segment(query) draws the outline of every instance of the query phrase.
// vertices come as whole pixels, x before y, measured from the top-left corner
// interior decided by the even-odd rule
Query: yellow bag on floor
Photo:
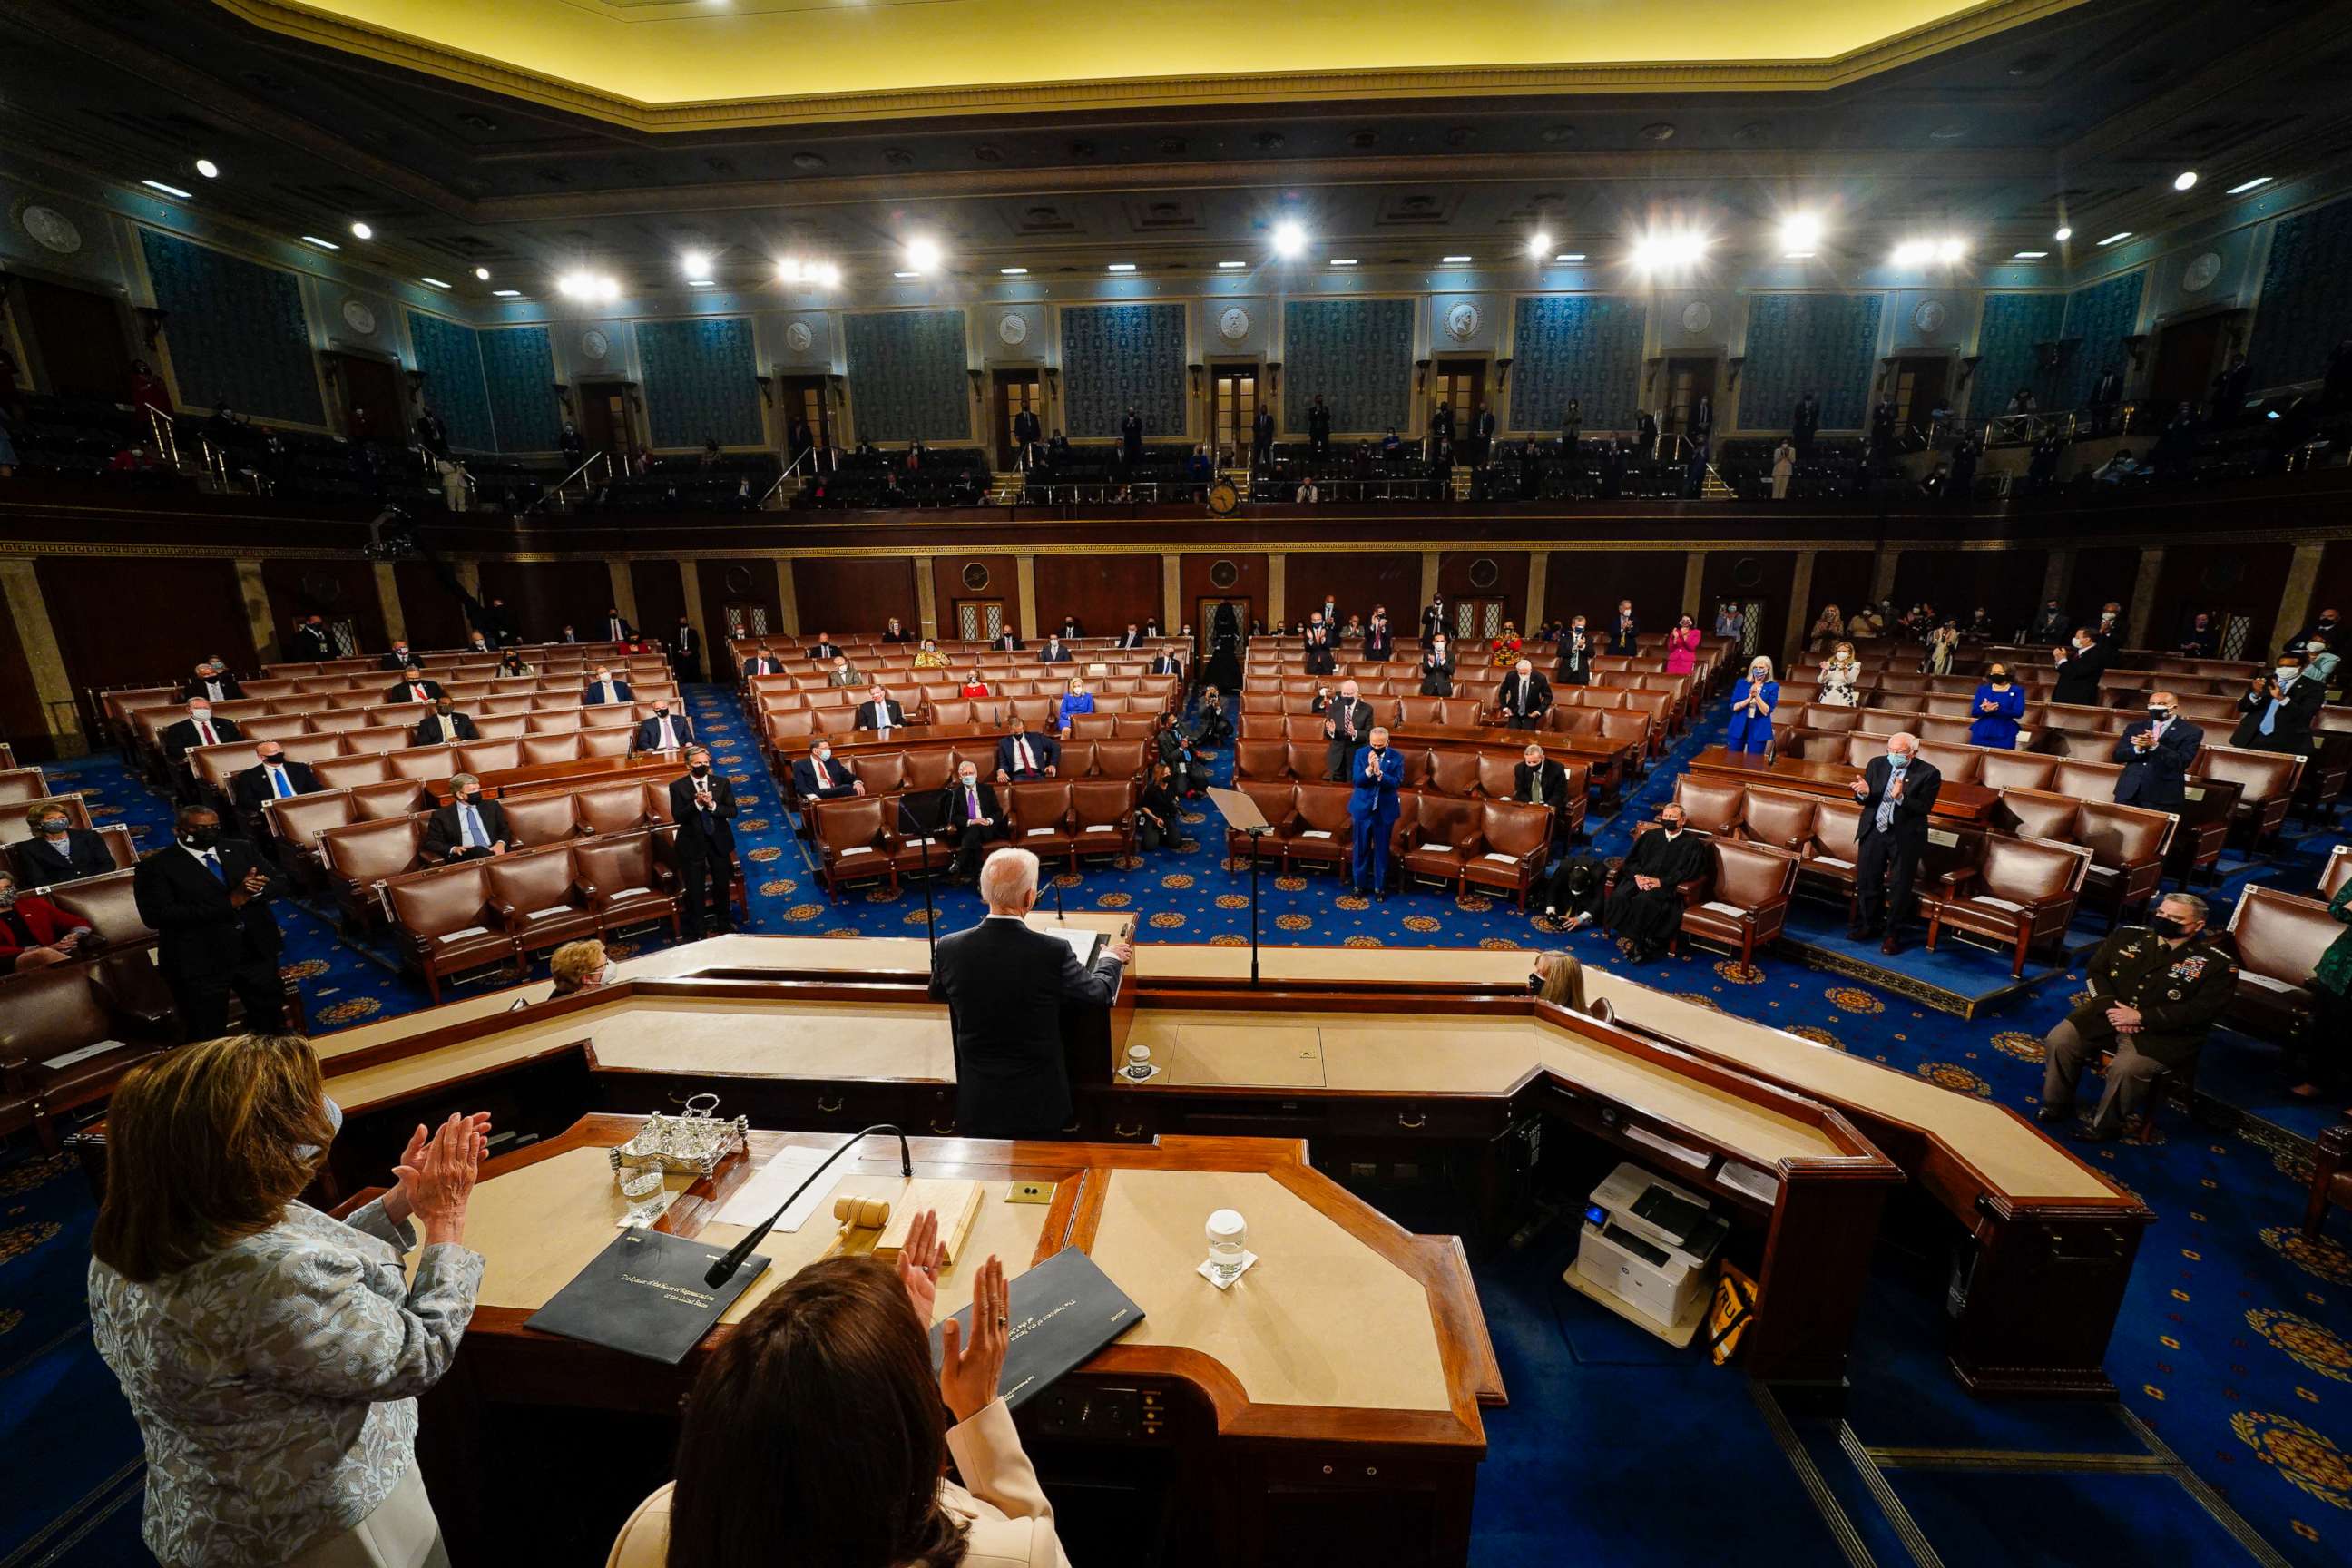
[[[1754,1320],[1755,1280],[1727,1261],[1721,1267],[1706,1323],[1708,1352],[1716,1364],[1725,1364],[1734,1357],[1748,1328]]]

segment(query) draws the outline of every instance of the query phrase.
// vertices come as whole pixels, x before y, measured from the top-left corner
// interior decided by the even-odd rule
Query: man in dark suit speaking
[[[709,750],[697,743],[685,749],[688,774],[672,782],[669,790],[673,818],[679,826],[675,847],[676,868],[681,882],[681,916],[684,940],[691,941],[704,934],[703,912],[707,903],[713,927],[719,931],[731,931],[732,823],[738,810],[729,779],[712,770]]]
[[[1928,817],[1942,781],[1937,768],[1917,758],[1918,738],[1906,732],[1889,736],[1885,756],[1872,759],[1852,787],[1863,808],[1858,832],[1856,902],[1849,938],[1859,939],[1883,933],[1882,952],[1900,952],[1902,922],[1912,913],[1914,880],[1927,844]]]
[[[273,1033],[283,1028],[283,992],[278,964],[283,937],[267,904],[283,886],[255,847],[221,837],[217,815],[206,806],[188,806],[177,813],[175,841],[144,857],[134,871],[133,894],[140,919],[159,933],[158,962],[178,1011],[184,1038],[192,1042],[217,1037],[226,1030],[228,999],[233,992],[243,1004],[246,1031]]]
[[[1082,967],[1063,940],[1031,930],[1024,918],[1036,900],[1039,862],[1029,851],[1006,848],[987,859],[980,886],[990,913],[978,926],[940,939],[933,961],[929,994],[950,1005],[958,1089],[957,1134],[967,1138],[1057,1137],[1072,1119],[1073,1104],[1060,1034],[1060,1008],[1066,1001],[1107,1007],[1113,1002],[1133,948],[1123,937],[1110,941],[1091,969]]]

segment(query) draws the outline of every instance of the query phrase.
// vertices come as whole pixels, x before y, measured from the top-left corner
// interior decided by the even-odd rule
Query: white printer
[[[1654,1176],[1636,1164],[1622,1163],[1591,1194],[1577,1256],[1570,1270],[1570,1281],[1583,1293],[1599,1297],[1637,1323],[1679,1345],[1688,1343],[1706,1308],[1714,1263],[1729,1232],[1728,1220],[1712,1210],[1708,1199]]]

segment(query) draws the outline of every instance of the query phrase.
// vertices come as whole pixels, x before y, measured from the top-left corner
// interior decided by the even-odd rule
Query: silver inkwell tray
[[[688,1099],[681,1116],[657,1112],[648,1115],[639,1131],[627,1142],[607,1151],[614,1171],[657,1169],[667,1174],[709,1175],[726,1158],[745,1149],[749,1121],[741,1116],[723,1121],[715,1116],[719,1097],[707,1092]]]

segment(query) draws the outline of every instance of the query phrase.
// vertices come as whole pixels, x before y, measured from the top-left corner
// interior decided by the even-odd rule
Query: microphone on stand
[[[1062,923],[1066,923],[1066,913],[1064,905],[1064,892],[1060,879],[1056,877],[1054,883],[1056,899],[1056,907],[1057,920]]]
[[[715,1289],[729,1282],[758,1244],[764,1240],[793,1202],[843,1154],[868,1135],[886,1132],[898,1136],[904,1178],[913,1178],[910,1150],[904,1131],[894,1124],[875,1124],[852,1134],[841,1146],[829,1154],[793,1191],[782,1205],[709,1268],[705,1276],[707,1285]]]

